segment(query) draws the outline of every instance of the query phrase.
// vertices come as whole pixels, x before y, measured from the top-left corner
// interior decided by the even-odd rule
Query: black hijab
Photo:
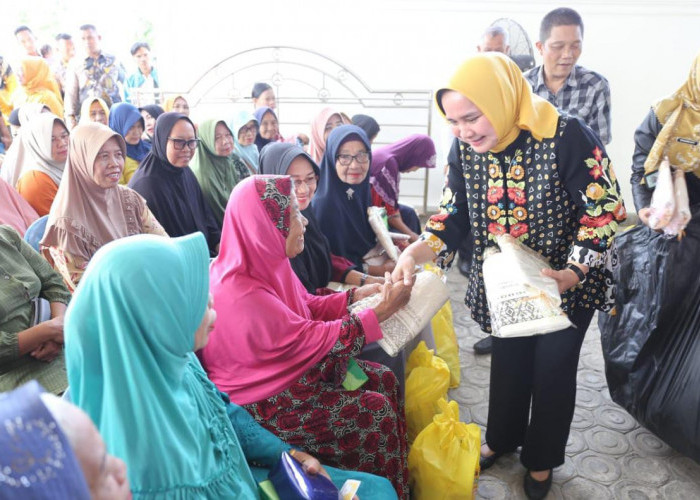
[[[166,151],[168,138],[177,120],[187,120],[195,130],[194,125],[189,118],[180,113],[168,112],[158,116],[154,132],[153,148],[142,161],[138,169],[130,181],[129,186],[145,198],[149,208],[171,238],[201,231],[207,240],[211,256],[215,255],[215,249],[220,239],[220,231],[213,214],[190,167],[179,168],[173,165],[167,160]]]
[[[146,105],[139,108],[138,107],[139,111],[145,111],[152,117],[156,120],[160,115],[164,113],[164,109],[160,106],[155,104]],[[153,142],[153,137],[147,134],[148,138],[148,142]]]
[[[301,212],[308,221],[304,238],[305,243],[303,252],[290,260],[292,268],[299,279],[307,290],[313,294],[317,289],[326,287],[331,279],[332,274],[331,253],[330,246],[327,239],[322,233],[310,206]],[[260,174],[287,175],[287,171],[293,160],[300,156],[309,161],[316,175],[320,176],[320,169],[309,155],[295,144],[275,142],[264,147],[260,156]]]
[[[262,123],[263,118],[265,114],[270,113],[278,120],[276,114],[271,108],[267,107],[260,107],[255,110],[253,114],[257,120],[259,125]],[[260,126],[259,126],[255,140],[255,144],[260,152],[268,143],[275,142],[279,139],[278,138],[268,139],[263,138],[260,134]]]
[[[371,139],[377,136],[380,130],[380,127],[377,121],[372,117],[368,115],[361,114],[357,114],[352,117],[352,124],[356,125],[363,129],[369,139]]]

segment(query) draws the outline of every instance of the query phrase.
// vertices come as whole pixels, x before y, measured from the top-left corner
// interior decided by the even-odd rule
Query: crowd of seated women
[[[344,112],[326,107],[310,121],[309,142],[303,132],[285,140],[280,134],[271,87],[256,84],[258,108],[193,122],[184,96],[140,109],[126,102],[109,106],[101,97],[83,101],[79,123],[71,131],[48,106],[33,103],[22,106],[22,124],[0,170],[0,297],[0,397],[23,404],[0,409],[0,420],[26,411],[45,421],[64,448],[66,494],[74,498],[183,496],[255,498],[258,484],[284,451],[290,451],[309,474],[324,474],[340,487],[348,477],[361,480],[360,498],[408,498],[407,445],[401,386],[394,372],[365,353],[382,335],[380,324],[409,301],[412,284],[384,281],[393,264],[377,253],[377,239],[366,217],[370,205],[385,207],[392,228],[413,238],[418,230],[416,213],[398,204],[400,172],[435,165],[435,147],[427,136],[411,136],[396,144],[373,150],[368,136],[376,137],[380,126],[370,116],[358,115],[354,123]],[[348,305],[372,294],[381,294],[379,305],[355,314],[348,313]],[[361,387],[344,386],[350,367],[361,369],[368,378]],[[85,439],[104,456],[84,458]],[[348,291],[334,292],[327,287],[334,281],[352,285]],[[32,226],[41,227],[38,241],[28,241]],[[73,405],[51,397],[68,391]],[[96,474],[91,459],[109,463]],[[26,447],[38,446],[27,428]],[[49,487],[38,479],[23,487]],[[133,440],[134,428],[149,439]],[[168,456],[168,461],[153,461],[153,455]],[[0,432],[0,443],[13,438]]]

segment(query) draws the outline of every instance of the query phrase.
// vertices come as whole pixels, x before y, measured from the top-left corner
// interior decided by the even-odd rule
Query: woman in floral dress
[[[351,314],[347,308],[354,301],[378,291],[381,285],[366,285],[348,292],[319,296],[309,294],[294,273],[289,260],[303,251],[305,220],[299,210],[291,178],[287,176],[253,176],[242,181],[234,188],[225,213],[220,252],[210,269],[211,288],[218,317],[208,344],[200,353],[200,359],[211,380],[236,403],[246,408],[260,424],[288,443],[311,452],[326,464],[380,475],[390,480],[401,499],[408,498],[406,426],[396,376],[384,365],[354,359],[366,344],[383,338],[379,324],[408,302],[411,287],[385,285],[383,300],[374,308]],[[344,384],[349,368],[354,362],[364,371],[369,379],[360,387]]]
[[[606,309],[609,278],[604,266],[611,237],[626,213],[610,162],[597,136],[579,119],[561,114],[551,105],[533,94],[517,66],[501,54],[489,53],[470,58],[458,69],[447,87],[436,92],[437,105],[450,124],[459,146],[461,165],[449,171],[439,214],[430,218],[421,239],[403,251],[392,277],[395,281],[411,275],[414,264],[432,260],[447,268],[467,231],[471,231],[474,246],[465,302],[485,333],[491,331],[489,311],[485,294],[482,267],[485,248],[495,245],[496,236],[507,233],[545,257],[554,269],[543,272],[556,280],[563,299],[562,307],[576,327],[545,335],[505,339],[494,337],[486,443],[482,448],[482,469],[488,468],[498,457],[522,447],[520,459],[527,469],[524,488],[529,498],[544,498],[551,485],[552,469],[564,463],[564,453],[575,405],[576,373],[580,348],[595,308]]]

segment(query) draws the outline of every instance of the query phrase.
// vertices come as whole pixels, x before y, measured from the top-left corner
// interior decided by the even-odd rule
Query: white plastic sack
[[[673,174],[673,184],[675,207],[673,215],[670,221],[664,228],[664,232],[668,237],[682,236],[685,229],[691,218],[691,214],[689,204],[689,199],[685,177],[685,172],[678,168]]]
[[[560,308],[561,298],[556,281],[541,274],[541,270],[550,267],[546,259],[531,249],[523,245],[510,235],[506,234],[496,238],[500,251],[494,246],[486,250],[483,271],[486,294],[489,306],[492,330],[492,335],[500,337],[518,337],[555,332],[573,325]]]
[[[412,289],[408,304],[380,324],[384,337],[378,341],[379,346],[389,355],[395,356],[429,324],[432,318],[436,314],[449,298],[448,288],[436,274],[429,272],[419,272],[416,276],[416,281]],[[375,307],[381,300],[381,294],[375,294],[352,304],[348,309],[351,313]]]
[[[663,228],[671,221],[675,208],[673,180],[669,162],[666,157],[659,165],[657,181],[652,197],[650,206],[649,225],[650,229],[658,230]]]

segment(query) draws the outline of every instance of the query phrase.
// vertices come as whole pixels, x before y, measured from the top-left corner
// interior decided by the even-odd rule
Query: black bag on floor
[[[643,425],[675,449],[700,463],[700,206],[693,206],[693,217],[682,240],[668,239],[645,226],[639,225],[617,236],[614,241],[618,256],[613,263],[613,274],[617,287],[615,295],[615,315],[599,314],[599,324],[608,385],[613,400],[623,407]]]

